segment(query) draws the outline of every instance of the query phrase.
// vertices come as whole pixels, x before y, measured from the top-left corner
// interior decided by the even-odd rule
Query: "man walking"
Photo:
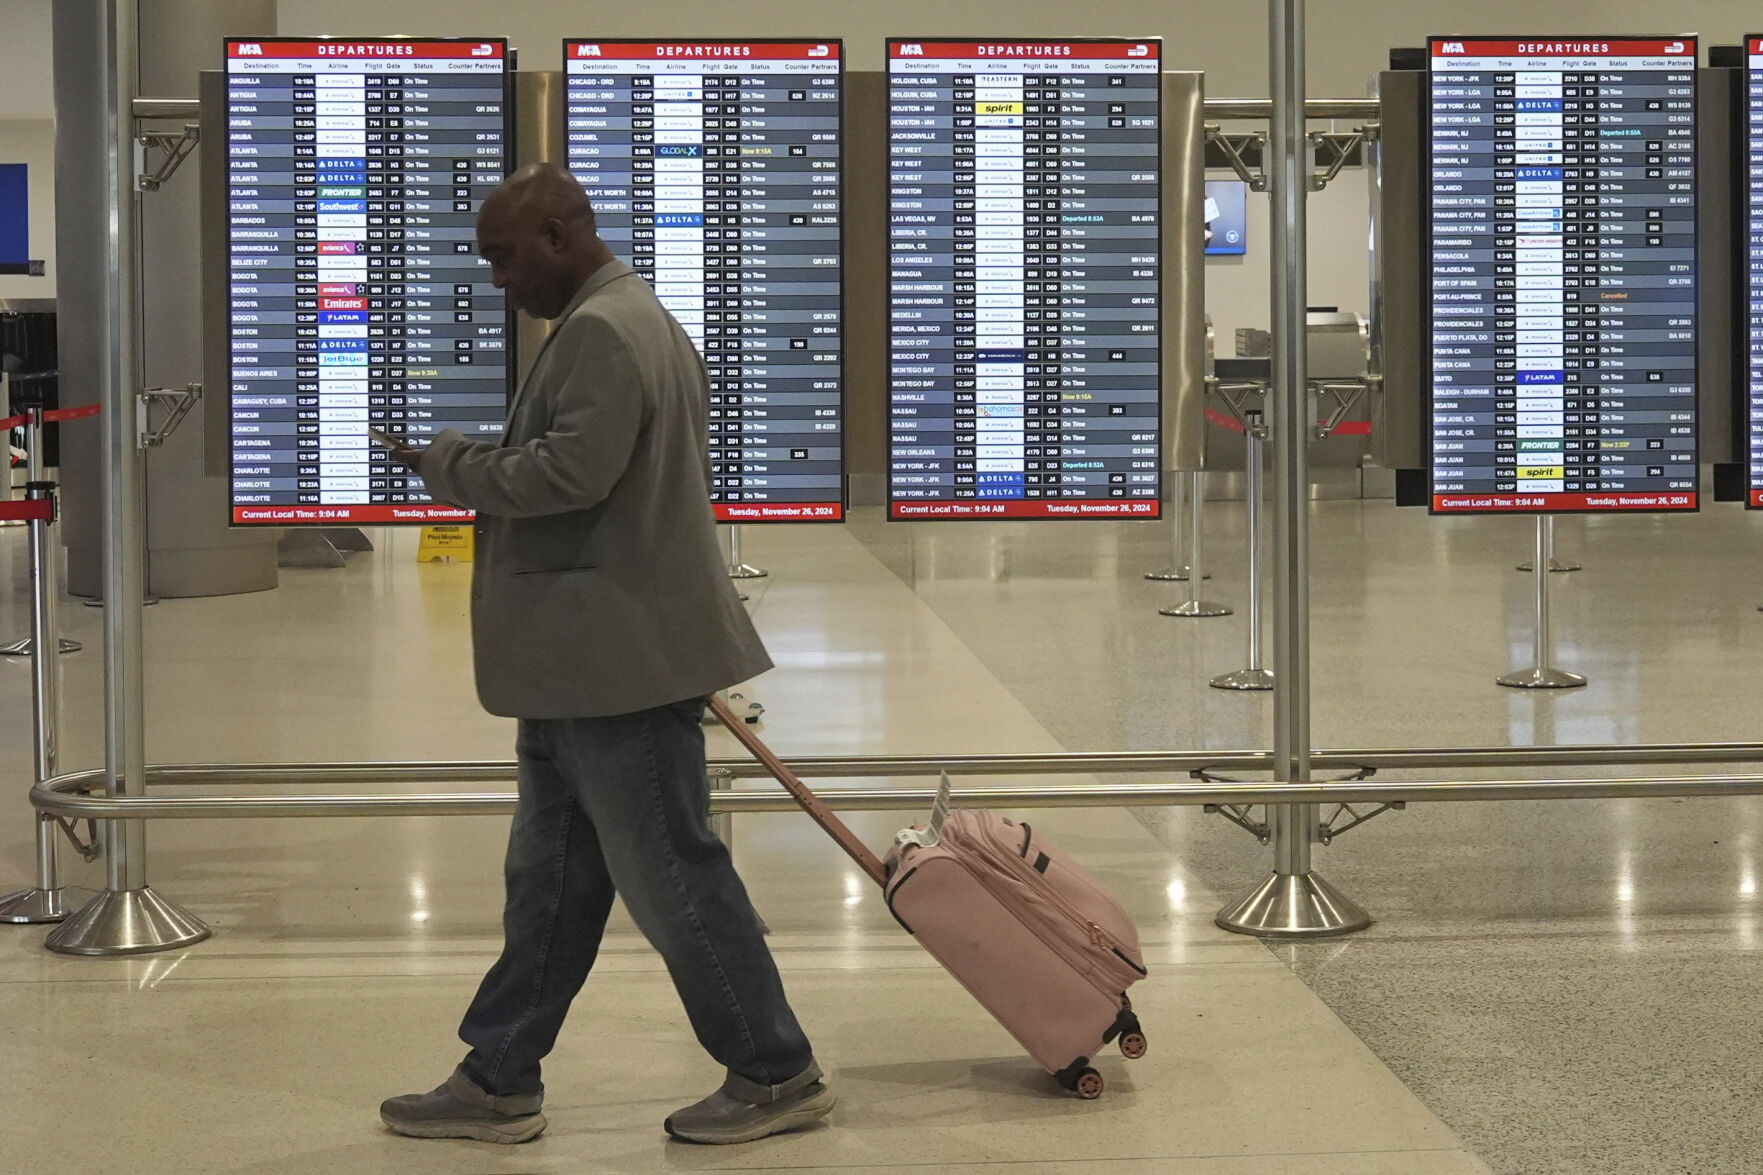
[[[772,664],[725,574],[709,503],[706,433],[707,376],[694,345],[645,282],[599,240],[589,197],[565,169],[539,164],[517,172],[485,201],[477,221],[478,247],[513,309],[557,322],[510,407],[506,434],[499,446],[443,431],[426,450],[401,445],[393,451],[441,501],[478,511],[471,608],[477,692],[487,711],[517,718],[518,797],[507,853],[503,953],[484,979],[459,1029],[470,1051],[445,1083],[429,1093],[393,1097],[380,1107],[384,1124],[406,1135],[521,1143],[543,1131],[541,1065],[594,961],[615,893],[664,960],[700,1043],[728,1072],[719,1091],[665,1120],[670,1136],[700,1143],[739,1143],[809,1124],[834,1107],[725,846],[708,829],[708,783],[701,723],[706,695],[765,671]]]

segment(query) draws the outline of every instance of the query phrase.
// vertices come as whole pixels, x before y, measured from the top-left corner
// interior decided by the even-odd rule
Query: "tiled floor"
[[[183,953],[123,960],[65,959],[41,950],[42,928],[0,928],[0,1054],[7,1058],[6,1169],[54,1172],[634,1172],[684,1169],[1378,1175],[1757,1171],[1763,1160],[1753,1109],[1758,1085],[1756,857],[1763,801],[1722,800],[1411,807],[1319,851],[1319,866],[1380,919],[1364,936],[1272,949],[1212,928],[1211,913],[1266,868],[1266,849],[1198,810],[1052,812],[1045,822],[1130,905],[1156,969],[1134,993],[1153,1041],[1143,1062],[1105,1061],[1110,1094],[1095,1104],[1052,1096],[1041,1073],[908,938],[812,825],[787,815],[739,818],[735,848],[795,999],[844,1098],[831,1127],[729,1151],[665,1143],[660,1118],[715,1083],[653,955],[621,921],[547,1071],[552,1130],[525,1148],[413,1142],[386,1135],[372,1109],[385,1094],[433,1084],[457,1056],[452,1025],[496,947],[502,820],[483,818],[155,823],[150,832],[154,884],[213,923],[216,937]],[[862,514],[852,526],[747,530],[745,556],[776,573],[755,586],[755,614],[780,667],[758,683],[768,739],[787,754],[1253,746],[1267,737],[1270,699],[1207,690],[1204,677],[1241,666],[1240,509],[1213,507],[1213,593],[1240,607],[1228,620],[1167,621],[1154,613],[1181,590],[1138,578],[1168,555],[1161,525],[906,526]],[[1563,660],[1593,682],[1570,696],[1516,695],[1491,684],[1528,651],[1523,524],[1430,519],[1375,502],[1316,509],[1316,732],[1322,745],[1426,745],[1752,738],[1763,632],[1740,514],[1563,525],[1563,546],[1589,565],[1560,584]],[[154,761],[499,758],[509,754],[510,726],[480,713],[471,692],[462,567],[414,565],[412,536],[386,537],[345,571],[287,571],[273,594],[162,604],[148,612]],[[28,669],[0,662],[0,883],[28,878]],[[69,765],[96,761],[99,613],[72,607],[67,620],[90,651],[68,659]],[[0,529],[0,637],[24,626],[21,533]],[[876,844],[900,822],[881,813],[853,821]]]

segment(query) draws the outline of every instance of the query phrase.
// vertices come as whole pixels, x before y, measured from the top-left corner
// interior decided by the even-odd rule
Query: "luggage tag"
[[[903,852],[909,845],[927,849],[939,843],[942,828],[951,809],[951,781],[946,771],[940,774],[939,784],[929,821],[924,828],[910,828],[902,830],[896,835],[894,842],[895,848]]]

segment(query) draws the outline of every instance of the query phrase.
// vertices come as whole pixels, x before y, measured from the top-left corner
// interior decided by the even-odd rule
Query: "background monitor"
[[[1247,234],[1246,214],[1247,206],[1247,185],[1241,180],[1209,180],[1205,182],[1206,201],[1203,217],[1209,234],[1205,249],[1206,255],[1241,255],[1246,252]]]

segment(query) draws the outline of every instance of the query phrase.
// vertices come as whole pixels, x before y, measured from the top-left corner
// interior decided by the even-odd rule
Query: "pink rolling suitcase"
[[[710,704],[721,721],[874,881],[881,885],[893,916],[980,1002],[1063,1087],[1085,1098],[1100,1097],[1105,1083],[1091,1063],[1104,1046],[1118,1039],[1122,1054],[1132,1060],[1145,1054],[1146,1042],[1125,990],[1146,975],[1134,926],[1125,911],[1096,882],[1032,826],[980,810],[948,811],[944,792],[928,826],[901,831],[885,860],[878,859],[717,697]]]

